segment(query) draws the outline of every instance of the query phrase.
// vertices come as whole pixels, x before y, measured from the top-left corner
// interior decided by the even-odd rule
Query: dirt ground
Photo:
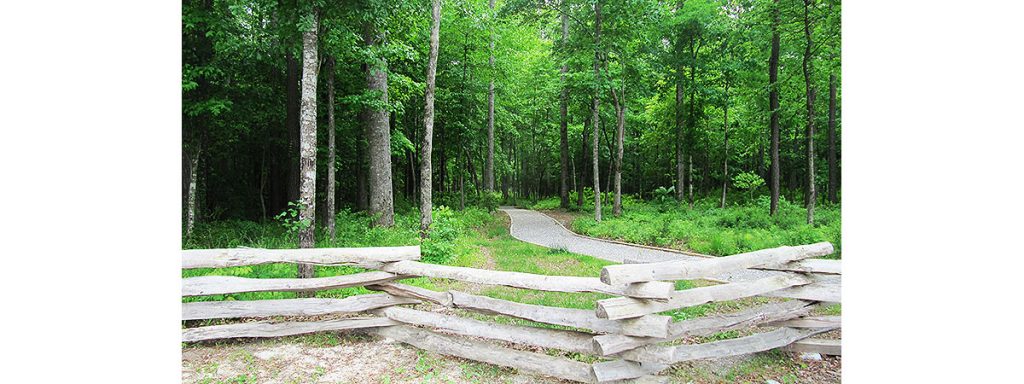
[[[390,340],[371,335],[322,333],[310,336],[263,340],[251,339],[232,340],[186,346],[182,351],[182,382],[207,384],[232,383],[259,383],[278,384],[321,383],[371,384],[406,383],[556,384],[569,382],[424,351]],[[671,383],[765,383],[772,380],[782,383],[840,383],[841,357],[826,357],[821,361],[803,361],[789,353],[773,352],[725,359],[678,364],[662,374],[670,376]]]
[[[565,383],[565,381],[518,373],[513,370],[427,352],[390,340],[368,335],[349,336],[321,335],[280,340],[241,340],[185,347],[182,352],[182,383],[266,383],[270,384],[327,383],[377,384],[388,383]]]

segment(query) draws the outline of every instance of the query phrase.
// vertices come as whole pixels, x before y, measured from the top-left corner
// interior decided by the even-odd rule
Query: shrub
[[[750,199],[753,199],[753,191],[765,184],[765,180],[755,173],[743,172],[733,176],[733,183],[736,188],[747,191]]]

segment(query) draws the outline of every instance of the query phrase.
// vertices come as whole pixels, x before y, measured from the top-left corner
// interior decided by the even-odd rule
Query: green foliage
[[[765,180],[755,173],[743,172],[733,176],[733,183],[736,188],[747,191],[751,194],[749,198],[753,199],[753,191],[765,184]]]
[[[300,219],[300,213],[306,206],[299,201],[292,202],[288,202],[288,209],[275,216],[275,220],[279,221],[289,234],[296,234],[300,231],[309,227],[312,223],[310,219]]]
[[[417,211],[396,212],[396,225],[392,228],[370,227],[371,218],[363,213],[354,213],[349,210],[341,210],[336,217],[337,240],[331,241],[324,228],[317,228],[315,247],[355,247],[421,245],[422,261],[433,263],[448,263],[458,258],[459,254],[472,251],[458,245],[466,238],[477,233],[474,229],[493,221],[493,217],[484,210],[472,207],[458,213],[440,205],[433,211],[434,222],[431,228],[431,239],[420,242],[419,233],[419,219]],[[244,247],[277,249],[286,248],[295,248],[296,244],[292,226],[236,220],[205,223],[197,223],[192,238],[183,238],[183,249],[226,248]],[[295,277],[297,267],[293,264],[265,264],[260,265],[224,268],[211,268],[183,270],[181,276],[223,275],[258,278],[272,278]],[[288,292],[251,292],[246,293],[185,298],[184,301],[241,300],[293,298],[296,294]],[[333,276],[362,272],[360,268],[344,266],[317,266],[315,270],[316,276]],[[344,297],[368,292],[365,288],[353,287],[318,292],[318,297]]]
[[[821,206],[816,209],[820,219],[813,225],[805,224],[806,209],[780,198],[779,214],[774,218],[768,215],[766,195],[751,203],[731,206],[724,209],[719,208],[716,198],[699,199],[692,210],[684,205],[669,205],[657,203],[638,203],[631,206],[619,218],[607,216],[598,224],[589,216],[580,216],[572,223],[574,230],[587,235],[649,245],[671,247],[708,254],[721,256],[786,245],[799,245],[829,240],[837,250],[830,258],[841,258],[841,238],[840,209],[838,205]]]
[[[530,209],[537,210],[554,210],[560,208],[561,201],[559,197],[549,197],[551,198],[541,199],[529,206]]]

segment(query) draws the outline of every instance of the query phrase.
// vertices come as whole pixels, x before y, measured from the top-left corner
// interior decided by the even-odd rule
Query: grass
[[[352,247],[422,245],[423,262],[446,263],[465,256],[466,248],[459,248],[460,239],[476,232],[474,228],[493,220],[493,216],[483,209],[469,208],[461,212],[456,212],[442,206],[435,210],[432,238],[421,242],[418,235],[419,221],[417,212],[411,211],[396,214],[396,225],[392,228],[370,228],[371,217],[342,210],[336,220],[336,240],[331,240],[324,229],[319,228],[316,235],[316,247]],[[246,221],[226,221],[197,224],[192,238],[183,241],[183,249],[248,247],[274,249],[297,248],[297,235],[286,230],[284,226],[276,222],[259,223]],[[206,268],[183,270],[182,277],[218,275],[258,278],[289,278],[297,276],[296,264],[280,263],[224,268]],[[183,302],[200,301],[285,299],[297,297],[294,292],[252,292],[235,294],[183,298]],[[361,268],[345,266],[315,266],[315,275],[319,277],[343,275],[364,272]],[[371,292],[361,287],[352,287],[317,292],[317,297],[340,298]]]
[[[723,209],[719,207],[719,199],[709,198],[696,201],[693,208],[670,199],[654,202],[639,201],[629,196],[623,196],[623,216],[617,217],[612,216],[610,204],[604,204],[602,212],[603,220],[598,224],[590,214],[580,214],[572,223],[572,230],[585,235],[647,245],[666,247],[718,256],[728,255],[787,245],[798,245],[829,241],[835,246],[836,252],[826,258],[841,259],[841,217],[839,205],[823,204],[816,208],[814,225],[806,224],[806,209],[784,199],[780,200],[779,211],[776,217],[768,216],[769,202],[766,196],[743,203],[736,202]],[[557,209],[558,198],[549,198],[537,202],[530,207],[536,209]]]

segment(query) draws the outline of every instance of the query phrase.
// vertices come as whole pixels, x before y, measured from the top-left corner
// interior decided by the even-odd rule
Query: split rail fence
[[[551,276],[420,263],[420,247],[287,249],[212,249],[183,251],[183,269],[228,267],[273,263],[358,266],[373,271],[333,277],[264,279],[223,276],[206,276],[183,278],[182,297],[269,291],[303,292],[358,286],[381,292],[338,299],[316,298],[240,301],[206,301],[182,303],[182,319],[271,318],[339,314],[353,317],[314,321],[264,321],[183,328],[182,341],[189,342],[228,338],[275,337],[319,332],[359,329],[430,351],[583,383],[638,382],[667,382],[667,378],[655,375],[673,364],[698,359],[712,359],[782,348],[794,351],[840,354],[838,340],[808,338],[840,327],[839,316],[812,316],[811,311],[820,303],[840,302],[840,261],[809,259],[833,253],[833,246],[827,242],[800,246],[788,246],[705,260],[613,265],[604,268],[599,277]],[[553,292],[597,292],[618,296],[596,301],[595,310],[570,309],[519,303],[454,291],[438,292],[396,282],[418,276]],[[731,313],[679,321],[658,313],[678,308],[753,296],[788,298]],[[572,330],[501,324],[408,307],[426,301],[446,307],[507,316],[567,328]],[[708,278],[719,274],[748,268],[766,271],[767,278],[678,290],[672,281]],[[511,348],[487,340],[494,340],[523,346],[558,349],[598,357],[592,364],[557,356]],[[679,339],[747,328],[764,330],[748,336],[698,344],[678,344]]]

